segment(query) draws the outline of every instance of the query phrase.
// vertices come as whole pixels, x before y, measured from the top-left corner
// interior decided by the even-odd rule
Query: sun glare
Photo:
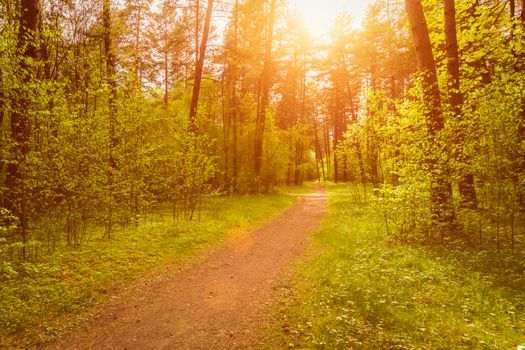
[[[341,12],[345,11],[349,13],[353,19],[353,26],[357,28],[361,25],[362,19],[371,0],[290,0],[292,8],[296,8],[305,25],[313,36],[319,37],[328,33],[335,19]]]

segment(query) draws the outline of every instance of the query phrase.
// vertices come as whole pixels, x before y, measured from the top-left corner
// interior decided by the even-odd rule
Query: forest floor
[[[327,184],[330,194],[328,198],[328,213],[322,221],[320,228],[311,234],[310,255],[294,267],[294,275],[282,290],[283,295],[280,299],[272,329],[266,331],[274,349],[483,349],[517,349],[520,345],[525,347],[525,255],[523,251],[500,251],[461,244],[454,245],[408,244],[386,230],[381,202],[370,196],[366,197],[359,187],[348,184]]]
[[[123,295],[112,297],[116,302],[94,311],[93,316],[57,342],[38,348],[55,349],[231,349],[261,348],[265,338],[258,332],[272,322],[271,311],[278,298],[280,286],[288,281],[287,267],[301,256],[308,244],[308,234],[319,226],[320,221],[326,212],[326,194],[305,196],[279,216],[261,228],[230,240],[223,250],[214,253],[204,260],[158,280],[137,284]],[[321,187],[313,187],[317,193],[325,190]]]

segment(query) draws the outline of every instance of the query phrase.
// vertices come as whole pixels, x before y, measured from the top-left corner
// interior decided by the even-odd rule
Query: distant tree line
[[[364,195],[374,199],[389,234],[406,241],[446,242],[459,240],[500,249],[523,246],[525,218],[525,102],[523,65],[525,16],[524,3],[470,0],[460,1],[379,0],[370,7],[361,29],[355,29],[350,13],[339,16],[328,39],[314,40],[283,0],[127,0],[123,2],[86,0],[0,1],[0,32],[1,210],[0,255],[6,260],[25,260],[62,245],[79,246],[93,228],[103,228],[103,236],[110,239],[115,227],[134,224],[153,206],[170,202],[178,211],[176,217],[191,219],[203,195],[214,193],[238,194],[267,192],[275,185],[296,184],[312,179],[362,183]]]

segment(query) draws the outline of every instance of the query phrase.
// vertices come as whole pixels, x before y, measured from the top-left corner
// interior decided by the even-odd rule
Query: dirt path
[[[307,234],[318,226],[320,220],[325,213],[326,199],[323,195],[302,197],[298,202],[264,227],[229,242],[226,248],[180,273],[146,288],[115,307],[105,311],[97,318],[86,322],[80,329],[48,347],[48,349],[113,349],[236,349],[259,348],[257,332],[268,320],[267,315],[275,293],[273,289],[283,277],[283,268],[302,253],[307,244]]]

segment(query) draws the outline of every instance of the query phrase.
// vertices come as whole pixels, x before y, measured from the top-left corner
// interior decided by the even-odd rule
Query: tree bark
[[[340,178],[339,177],[339,169],[338,150],[338,146],[340,138],[340,128],[341,130],[340,121],[340,115],[341,111],[340,104],[340,97],[339,84],[335,81],[334,102],[333,125],[334,134],[333,141],[333,151],[334,157],[333,162],[334,170],[333,175],[333,179],[335,183],[339,182]]]
[[[211,23],[212,14],[213,6],[213,0],[208,0],[204,27],[200,45],[200,49],[198,57],[196,63],[194,84],[191,103],[190,107],[189,122],[191,132],[196,133],[197,129],[196,120],[198,103],[203,72],[204,62],[206,52],[207,44]]]
[[[462,107],[464,99],[460,89],[460,82],[459,59],[456,28],[456,14],[454,0],[444,0],[445,39],[446,43],[447,68],[449,83],[449,101],[451,108],[456,120],[460,123],[464,118]],[[476,194],[474,182],[474,176],[468,171],[461,176],[458,184],[459,194],[460,192],[462,206],[469,208],[476,208]],[[464,142],[465,137],[464,132],[460,126],[457,134],[457,142],[460,148]],[[469,158],[462,153],[464,153],[461,149],[458,152],[459,162],[470,166]]]
[[[231,98],[229,111],[230,115],[231,133],[231,181],[231,193],[237,193],[238,164],[238,133],[237,128],[239,108],[239,101],[237,84],[238,78],[238,73],[237,69],[238,61],[238,44],[239,22],[239,1],[235,0],[233,12],[233,26],[232,55],[231,59],[233,61],[230,68],[231,82]]]
[[[6,104],[6,100],[7,96],[4,90],[0,88],[0,149],[6,150],[9,142],[5,137],[10,134],[10,127],[4,124],[7,119],[6,117],[7,111]],[[0,184],[6,184],[7,166],[8,161],[4,157],[0,162]],[[0,207],[5,207],[5,197],[6,193],[4,191],[0,191]],[[3,74],[2,67],[0,67],[0,86],[3,86]]]
[[[378,188],[380,182],[378,169],[379,167],[379,156],[377,148],[376,143],[373,136],[367,136],[366,141],[366,149],[367,153],[366,155],[368,166],[370,170],[369,177],[372,183],[374,188]]]
[[[257,112],[255,134],[254,157],[254,171],[256,176],[260,176],[262,166],[263,150],[263,144],[266,120],[266,115],[268,106],[271,83],[272,56],[273,40],[273,34],[275,19],[275,0],[270,0],[269,6],[270,6],[268,19],[267,32],[263,69],[260,80],[261,82],[261,95]]]
[[[194,48],[195,52],[195,64],[196,66],[199,60],[199,47],[200,17],[200,0],[195,0],[195,44]]]
[[[333,174],[331,174],[331,147],[330,142],[328,122],[325,120],[323,124],[323,134],[325,150],[326,157],[326,161],[327,177],[332,179],[333,181]]]
[[[524,148],[521,148],[517,156],[518,158],[516,166],[516,172],[517,182],[519,187],[518,192],[518,201],[522,212],[525,212],[525,189],[522,184],[524,183],[523,179],[525,176],[525,154],[520,151]],[[518,121],[518,144],[525,144],[525,98],[523,98],[521,102],[521,109],[520,118]],[[525,0],[521,0],[521,12],[519,17],[522,31],[525,31]],[[525,58],[521,57],[520,61],[523,62]]]
[[[444,121],[442,111],[435,63],[433,54],[427,25],[422,6],[421,0],[405,0],[406,9],[416,53],[419,71],[422,75],[422,79],[423,97],[426,104],[425,116],[426,118],[428,138],[431,148],[430,153],[435,153],[442,148],[437,139],[437,135],[444,127]],[[433,223],[448,227],[453,223],[455,218],[452,201],[452,193],[451,186],[448,176],[448,169],[445,161],[441,160],[441,154],[428,154],[427,161],[429,165],[431,214]]]
[[[112,36],[112,28],[111,13],[110,0],[103,0],[103,14],[104,36],[104,44],[106,64],[106,81],[109,88],[109,95],[108,99],[109,109],[109,131],[110,163],[111,167],[116,168],[116,161],[113,152],[117,144],[116,130],[117,96],[116,69],[116,59],[113,51]]]
[[[353,143],[358,158],[358,162],[360,171],[360,176],[364,191],[366,197],[366,187],[367,179],[363,159],[361,147],[359,140],[356,138]],[[351,88],[350,81],[349,78],[346,82],[346,86],[347,90],[350,109],[352,119],[351,122],[353,123],[357,123],[358,119],[356,108],[354,101],[354,96]],[[347,69],[346,60],[343,52],[342,59],[343,67],[346,73],[348,71]]]
[[[226,93],[231,94],[231,90],[230,81],[227,82],[228,76],[228,70],[226,69],[222,72],[220,81],[221,91],[221,107],[222,121],[223,143],[223,152],[224,160],[223,183],[225,187],[229,190],[230,173],[229,169],[230,157],[230,140],[231,118],[231,113],[229,113],[229,107],[226,100],[230,96]],[[224,88],[227,83],[228,87]]]
[[[319,161],[320,161],[321,165],[321,169],[323,177],[323,181],[326,181],[326,176],[324,166],[323,155],[318,135],[317,125],[317,121],[313,120],[314,133],[315,143],[316,156]],[[319,169],[317,169],[318,173],[319,180],[320,180],[319,171]]]
[[[25,245],[28,233],[28,208],[29,202],[27,184],[22,166],[25,162],[30,150],[31,126],[29,117],[32,102],[28,90],[16,92],[18,98],[11,116],[11,132],[12,156],[7,168],[6,183],[7,191],[4,204],[19,220],[19,233],[23,244],[22,251],[22,260],[26,259],[26,252]],[[22,0],[20,9],[19,28],[17,48],[22,56],[20,63],[20,73],[22,82],[27,85],[35,78],[31,61],[37,60],[37,43],[39,36],[41,5],[40,0]]]
[[[103,11],[102,15],[104,31],[103,37],[106,63],[106,82],[109,88],[108,102],[109,112],[108,116],[109,130],[108,134],[109,142],[109,162],[108,185],[109,194],[108,213],[108,218],[105,235],[107,238],[111,238],[113,223],[114,192],[114,176],[118,165],[115,154],[115,149],[118,143],[116,132],[117,124],[117,94],[116,71],[116,60],[113,52],[111,10],[110,0],[103,0]]]
[[[164,77],[164,97],[163,101],[164,105],[164,108],[167,109],[169,100],[169,80],[168,76],[169,72],[168,70],[169,66],[168,52],[167,47],[167,38],[166,41],[163,54],[163,58],[164,62],[163,61]]]
[[[136,23],[135,34],[135,45],[134,49],[135,61],[135,86],[139,91],[142,87],[142,61],[141,34],[142,16],[143,4],[139,2],[137,5]]]

